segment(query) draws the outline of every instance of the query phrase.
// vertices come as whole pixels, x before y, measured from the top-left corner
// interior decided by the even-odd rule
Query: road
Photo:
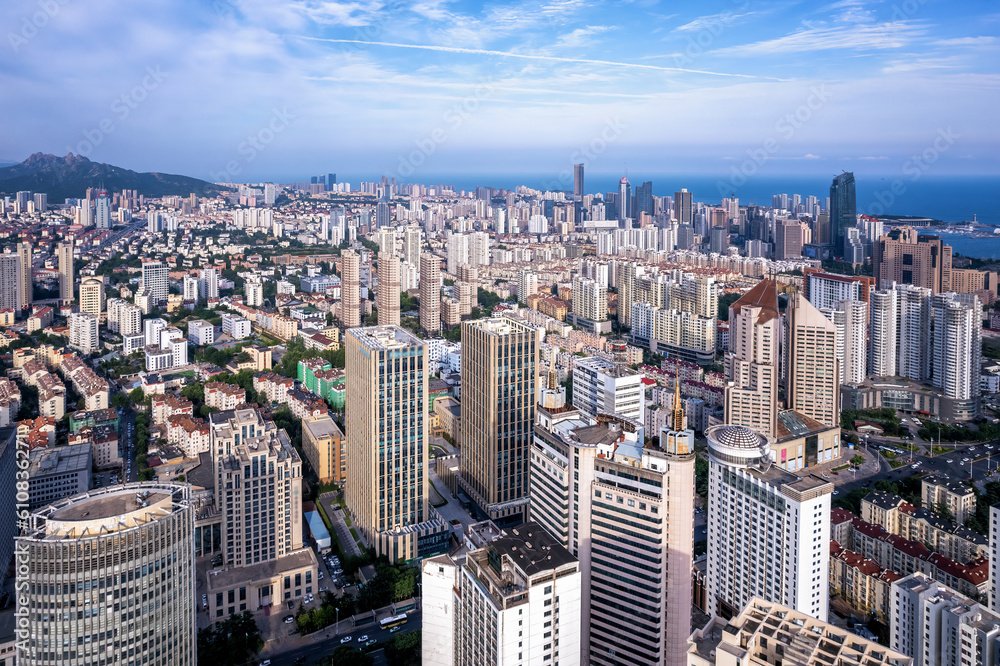
[[[299,657],[306,656],[305,664],[315,664],[323,657],[329,655],[341,644],[340,640],[345,634],[334,634],[331,627],[326,630],[330,632],[330,638],[321,639],[314,643],[274,656],[266,657],[271,659],[272,666],[292,666]],[[366,634],[371,639],[377,640],[379,645],[386,644],[393,634],[386,630],[381,630],[377,624],[370,627],[353,629],[346,633],[354,639],[348,645],[359,647],[357,639]],[[417,610],[407,613],[408,621],[398,633],[407,633],[411,631],[420,631],[422,622],[421,611]],[[373,656],[378,664],[381,657],[381,650]],[[343,621],[340,626],[345,627],[349,625],[348,621]]]
[[[122,469],[124,482],[129,483],[138,481],[138,466],[135,459],[135,423],[136,413],[132,408],[126,408],[120,417],[120,451],[122,458]]]

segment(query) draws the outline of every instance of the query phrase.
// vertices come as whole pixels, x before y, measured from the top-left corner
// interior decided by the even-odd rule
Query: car
[[[825,478],[829,478],[830,475],[828,473],[824,473],[821,475]]]
[[[286,624],[290,624],[294,622],[295,620],[294,616],[292,615],[288,615],[283,618],[283,622]]]
[[[912,469],[916,469],[918,468],[918,464],[912,464],[911,467]]]
[[[318,579],[321,580],[324,578],[324,573],[321,571],[319,571],[318,575]]]
[[[261,662],[260,662],[259,666],[270,666],[271,664],[271,660],[268,659]]]
[[[366,647],[374,645],[377,643],[377,639],[371,639],[364,643]]]
[[[399,631],[400,631],[401,627],[399,626],[394,626],[396,627],[392,627],[389,631],[389,633],[395,633]]]
[[[295,660],[294,665],[298,665],[303,664],[307,661],[305,656],[300,656]]]
[[[949,459],[945,461],[947,462],[946,463],[950,464],[954,462],[954,460],[953,459]]]
[[[841,491],[835,490],[833,491],[833,495],[839,495]]]
[[[363,636],[359,637],[358,641],[362,643],[366,642],[368,639],[369,638],[368,635],[361,635]]]
[[[288,609],[290,610],[294,608],[294,602],[292,601],[288,601],[287,604],[286,603]]]
[[[834,475],[838,475],[839,477],[839,472],[834,471],[834,472],[831,473]]]
[[[343,644],[351,642],[353,640],[352,636],[347,635],[342,638],[341,637],[340,643]]]
[[[325,592],[329,591],[327,587],[325,586],[323,586],[319,588],[320,593],[321,592]]]
[[[209,607],[208,606],[207,594],[203,594],[201,598],[202,606],[205,608]]]
[[[971,459],[966,457],[967,458],[963,458],[962,461],[964,463],[970,462]]]

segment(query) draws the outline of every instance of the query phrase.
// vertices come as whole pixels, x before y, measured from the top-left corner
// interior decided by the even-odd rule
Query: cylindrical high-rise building
[[[377,269],[378,283],[377,299],[378,321],[380,325],[399,325],[400,321],[400,261],[398,257],[384,253],[379,256]]]
[[[130,663],[169,666],[195,665],[196,661],[194,518],[187,485],[151,483],[139,483],[102,489],[52,503],[28,517],[28,528],[18,540],[15,555],[19,594],[17,613],[28,617],[26,647],[18,656],[18,663],[25,665],[89,666],[93,664]]]
[[[341,271],[342,285],[341,308],[341,322],[345,328],[357,327],[361,325],[360,294],[360,256],[352,250],[345,250],[341,256]]]

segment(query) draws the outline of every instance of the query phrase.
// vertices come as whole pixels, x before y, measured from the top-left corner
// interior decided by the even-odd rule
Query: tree
[[[138,405],[144,401],[145,397],[144,393],[141,387],[137,387],[129,393],[129,397],[133,404]]]
[[[198,662],[218,666],[235,666],[245,663],[262,649],[264,642],[251,612],[245,611],[240,614],[232,615],[222,623],[218,629],[208,628],[198,631]]]
[[[122,410],[129,406],[130,402],[129,396],[123,393],[119,392],[114,394],[111,399],[111,404],[115,409]]]
[[[320,666],[370,666],[374,663],[372,658],[357,648],[346,645],[342,645],[337,647],[331,655],[323,658],[320,662]]]
[[[419,666],[421,662],[421,634],[418,630],[394,635],[384,647],[384,652],[388,666]]]

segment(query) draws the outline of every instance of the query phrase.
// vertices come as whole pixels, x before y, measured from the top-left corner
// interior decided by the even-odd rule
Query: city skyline
[[[918,2],[898,6],[847,0],[823,6],[724,2],[664,14],[657,6],[637,3],[622,11],[567,0],[546,5],[455,3],[267,3],[227,0],[209,6],[156,3],[142,8],[57,5],[39,20],[35,3],[16,2],[0,10],[10,30],[1,56],[5,87],[19,103],[7,113],[8,125],[17,129],[0,150],[0,161],[15,162],[34,152],[75,153],[142,171],[180,172],[203,178],[225,172],[231,180],[285,179],[296,173],[327,172],[335,154],[338,172],[369,171],[415,181],[417,173],[545,171],[570,174],[565,189],[572,189],[572,163],[585,162],[589,171],[724,173],[750,158],[760,174],[838,173],[842,169],[895,175],[915,167],[933,175],[996,173],[997,131],[979,111],[998,101],[993,69],[1000,15],[977,3],[947,8]],[[109,34],[129,35],[124,42],[103,38]],[[890,107],[871,101],[892,98]]]

